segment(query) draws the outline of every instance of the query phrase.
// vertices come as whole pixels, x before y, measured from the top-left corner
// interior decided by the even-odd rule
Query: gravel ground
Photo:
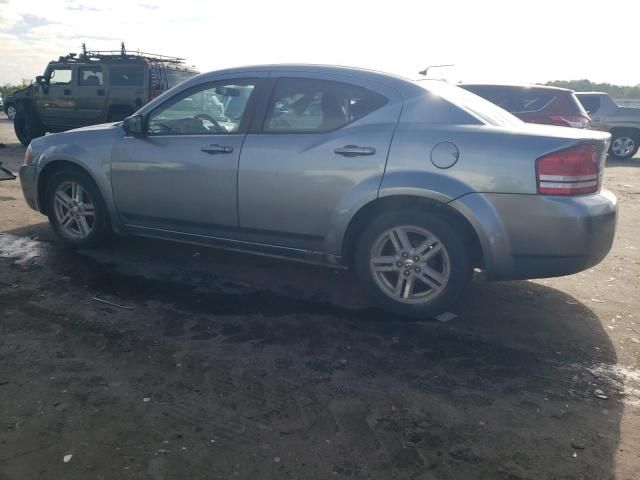
[[[71,253],[58,246],[44,217],[26,207],[17,181],[0,182],[0,480],[47,479],[416,479],[637,479],[640,471],[640,298],[639,294],[640,157],[626,163],[608,162],[605,184],[620,200],[620,216],[614,248],[604,263],[578,275],[548,280],[492,283],[476,278],[452,321],[406,321],[372,309],[347,272],[146,239],[122,239],[102,250]],[[16,170],[25,151],[17,144],[9,121],[0,120],[0,161]]]

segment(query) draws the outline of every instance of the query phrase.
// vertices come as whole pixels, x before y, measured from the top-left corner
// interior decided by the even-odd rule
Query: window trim
[[[239,78],[234,78],[215,80],[195,85],[184,90],[163,102],[145,114],[144,125],[145,134],[149,137],[181,137],[194,136],[198,137],[205,136],[238,135],[245,135],[248,131],[253,119],[256,108],[257,98],[265,92],[262,92],[264,78],[260,77],[243,77]],[[166,106],[168,108],[194,93],[212,88],[223,83],[231,83],[235,84],[250,83],[255,86],[248,100],[240,123],[236,132],[214,132],[192,133],[169,133],[165,134],[159,133],[149,133],[148,129],[151,116],[159,109]]]
[[[391,100],[388,96],[380,92],[364,86],[349,82],[318,77],[298,76],[282,76],[278,77],[271,77],[270,91],[269,94],[264,96],[269,98],[265,105],[261,105],[260,114],[257,125],[251,125],[257,127],[256,131],[250,133],[255,133],[269,135],[298,135],[302,134],[313,135],[325,135],[335,132],[352,124],[383,108],[389,104]],[[302,80],[319,81],[342,84],[364,89],[379,95],[385,99],[384,103],[376,109],[357,119],[353,120],[331,130],[301,130],[297,131],[293,130],[285,131],[265,131],[265,126],[270,107],[274,104],[273,101],[278,83],[283,80]]]
[[[95,66],[79,65],[77,68],[77,86],[82,87],[105,87],[105,77],[104,70],[102,66]],[[82,69],[90,69],[96,71],[100,71],[102,74],[102,85],[86,85],[80,83],[82,77],[81,72]]]

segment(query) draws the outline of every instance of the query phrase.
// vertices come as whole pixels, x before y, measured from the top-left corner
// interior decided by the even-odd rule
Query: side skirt
[[[232,239],[201,235],[127,224],[127,232],[132,235],[137,236],[160,239],[233,251],[305,263],[340,269],[348,269],[341,261],[341,257],[314,251],[258,243]]]

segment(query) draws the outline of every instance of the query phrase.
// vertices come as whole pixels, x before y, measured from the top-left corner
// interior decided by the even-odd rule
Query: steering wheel
[[[209,115],[204,113],[194,115],[194,119],[195,118],[208,121],[213,124],[217,131],[220,132],[226,132],[226,129],[220,125],[218,121],[217,121]]]

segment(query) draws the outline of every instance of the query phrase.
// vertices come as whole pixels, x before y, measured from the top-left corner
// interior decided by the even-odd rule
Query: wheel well
[[[610,133],[614,136],[618,134],[624,134],[629,135],[636,139],[636,140],[640,140],[640,129],[631,127],[615,127],[610,130]]]
[[[87,175],[90,179],[91,177],[88,172],[83,168],[72,162],[61,160],[57,160],[49,163],[44,167],[38,178],[38,184],[37,188],[38,196],[38,204],[42,213],[47,214],[46,207],[45,198],[47,185],[52,176],[56,173],[63,170],[80,172]]]
[[[418,209],[430,215],[436,215],[452,223],[463,232],[465,238],[472,250],[472,258],[475,266],[482,267],[484,263],[480,241],[473,227],[464,216],[451,207],[439,201],[415,196],[391,196],[378,199],[361,208],[350,222],[345,233],[342,250],[343,262],[347,265],[351,265],[359,236],[365,227],[371,220],[384,211],[412,208]]]

